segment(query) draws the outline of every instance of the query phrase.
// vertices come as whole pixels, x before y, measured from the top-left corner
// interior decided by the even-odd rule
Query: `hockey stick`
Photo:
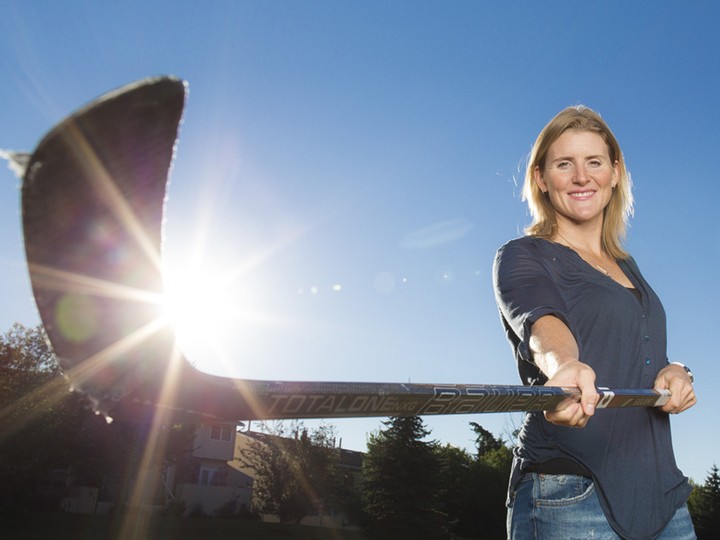
[[[578,390],[569,388],[480,385],[254,381],[215,376],[198,371],[188,363],[176,347],[173,331],[161,315],[162,277],[160,267],[160,249],[166,184],[185,101],[185,83],[175,78],[163,77],[141,81],[104,95],[59,123],[44,137],[30,157],[23,176],[22,210],[27,260],[36,303],[51,344],[71,384],[90,398],[98,411],[113,417],[149,420],[160,410],[177,416],[229,420],[424,415],[514,411],[551,410],[568,397],[578,399]],[[600,407],[662,406],[670,394],[647,390],[601,390]]]

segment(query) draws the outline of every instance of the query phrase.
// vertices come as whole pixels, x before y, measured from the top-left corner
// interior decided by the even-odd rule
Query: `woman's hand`
[[[579,352],[577,344],[568,327],[556,317],[549,315],[540,318],[532,325],[529,345],[537,365],[549,377],[546,386],[577,387],[581,392],[580,401],[576,398],[568,398],[562,402],[557,410],[552,412],[545,412],[545,418],[550,422],[558,425],[581,428],[585,426],[595,411],[595,406],[599,398],[595,385],[596,375],[590,366],[579,361]]]
[[[697,401],[691,379],[685,368],[678,364],[670,364],[659,372],[654,384],[655,390],[670,390],[671,396],[667,403],[660,408],[665,412],[672,414],[677,414],[686,410],[695,405]]]
[[[560,365],[544,386],[554,386],[577,387],[582,393],[579,401],[575,398],[568,398],[561,403],[556,411],[545,411],[545,418],[551,423],[563,426],[578,428],[583,428],[594,413],[599,397],[595,385],[595,374],[591,367],[579,361],[569,361]]]

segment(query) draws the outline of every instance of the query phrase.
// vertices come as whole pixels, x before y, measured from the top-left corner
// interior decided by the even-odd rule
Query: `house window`
[[[211,434],[210,436],[211,440],[230,441],[231,439],[231,427],[228,425],[213,425],[211,428]]]

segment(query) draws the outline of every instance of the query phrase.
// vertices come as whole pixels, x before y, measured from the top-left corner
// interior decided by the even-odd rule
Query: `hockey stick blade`
[[[56,356],[73,387],[89,396],[96,410],[108,416],[150,422],[160,414],[165,422],[188,418],[233,421],[261,419],[426,415],[541,410],[552,410],[566,398],[578,399],[577,390],[568,388],[483,385],[254,381],[209,375],[194,369],[176,347],[174,333],[161,313],[162,280],[160,252],[166,186],[185,102],[186,83],[168,76],[140,81],[100,97],[59,123],[43,138],[29,158],[22,182],[22,211],[26,253],[33,291],[40,316]],[[601,390],[601,407],[655,406],[664,403],[669,395],[651,390]]]

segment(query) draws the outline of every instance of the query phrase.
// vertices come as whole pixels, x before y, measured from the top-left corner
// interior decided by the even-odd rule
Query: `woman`
[[[580,401],[566,400],[559,411],[526,414],[515,453],[508,497],[508,537],[516,539],[624,538],[629,539],[695,539],[686,503],[691,487],[674,462],[668,413],[680,413],[696,403],[690,370],[680,364],[669,363],[666,354],[666,321],[662,304],[622,245],[633,204],[630,180],[618,142],[600,115],[583,106],[565,109],[547,124],[535,142],[527,167],[523,196],[534,218],[524,237],[510,241],[497,252],[494,268],[494,289],[505,329],[514,352],[523,383],[578,387],[582,391]],[[608,409],[595,414],[598,387],[670,389],[673,397],[661,408]]]

